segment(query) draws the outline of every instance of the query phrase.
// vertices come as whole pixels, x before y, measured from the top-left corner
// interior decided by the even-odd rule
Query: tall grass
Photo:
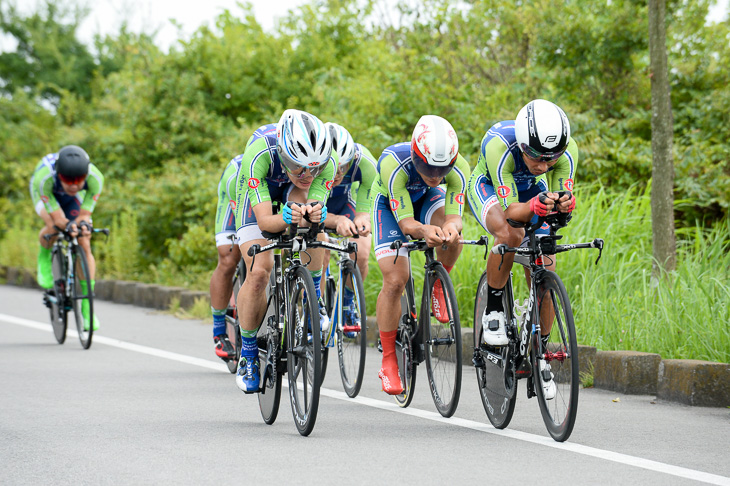
[[[664,358],[685,358],[730,362],[730,259],[730,223],[722,221],[711,230],[695,227],[678,230],[677,270],[658,279],[652,279],[652,252],[650,192],[634,187],[622,193],[607,192],[603,187],[583,187],[577,194],[578,205],[570,225],[559,233],[564,236],[560,243],[588,242],[599,236],[606,241],[601,261],[595,266],[598,250],[576,250],[558,255],[557,270],[566,285],[574,312],[579,342],[606,350],[631,350],[658,353]],[[475,289],[486,265],[483,247],[467,246],[451,274],[457,296],[462,326],[472,326]],[[369,313],[373,313],[381,282],[380,272],[371,255],[370,275],[365,284]],[[464,237],[470,239],[476,238],[484,232],[469,213],[465,218]],[[417,292],[422,291],[423,259],[419,254],[412,264]],[[516,297],[526,298],[526,287],[522,270],[514,267]]]

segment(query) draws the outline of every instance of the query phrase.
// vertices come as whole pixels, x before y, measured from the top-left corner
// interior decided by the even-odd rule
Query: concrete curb
[[[658,354],[629,351],[599,351],[595,347],[579,345],[580,373],[593,373],[595,387],[630,394],[654,395],[661,399],[695,406],[730,407],[730,364],[692,360],[670,359],[663,360]],[[200,299],[209,300],[209,293],[200,291],[193,291],[179,287],[165,287],[158,285],[125,281],[97,280],[94,293],[98,299],[162,310],[169,309],[173,301],[178,300],[181,309],[189,309]],[[35,273],[24,269],[0,266],[0,281],[4,280],[9,285],[40,289],[36,282]],[[462,359],[464,365],[470,366],[473,353],[473,329],[462,327]],[[367,316],[367,338],[369,343],[375,347],[379,336],[376,316]]]

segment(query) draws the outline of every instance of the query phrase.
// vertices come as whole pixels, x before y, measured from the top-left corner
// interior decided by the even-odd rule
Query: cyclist
[[[575,198],[572,194],[575,171],[579,156],[576,143],[571,137],[569,121],[562,109],[547,100],[538,99],[531,101],[520,110],[515,120],[503,121],[492,126],[482,139],[479,159],[469,181],[468,199],[471,210],[484,229],[494,237],[494,244],[521,245],[525,230],[514,228],[507,223],[507,218],[522,222],[534,221],[552,211],[571,212],[575,206]],[[490,253],[487,261],[488,293],[486,310],[482,318],[484,342],[494,347],[509,343],[505,330],[506,319],[502,301],[502,293],[510,274],[514,258],[514,253],[505,254],[504,258]],[[555,383],[550,379],[544,383],[545,396],[550,399],[555,393]],[[555,256],[547,258],[547,268],[555,269]],[[538,234],[549,234],[549,228],[538,229]],[[558,198],[558,190],[566,190],[570,193]],[[550,328],[545,326],[541,329],[549,334]],[[552,318],[542,320],[552,324]]]
[[[358,234],[357,266],[364,281],[368,273],[368,260],[371,242],[370,201],[370,192],[376,173],[376,162],[369,150],[361,144],[356,144],[348,131],[342,126],[332,123],[326,123],[332,142],[332,156],[337,168],[331,195],[327,201],[327,209],[328,217],[324,225],[334,230],[343,237]],[[360,317],[356,315],[354,303],[354,291],[345,285],[343,307],[353,325],[359,324]],[[324,258],[325,268],[329,262],[329,252],[327,251]],[[353,183],[360,183],[356,191],[353,187]],[[347,337],[355,337],[353,333]],[[356,199],[352,196],[356,193]]]
[[[91,279],[91,291],[94,291],[96,265],[90,246],[91,233],[88,225],[92,224],[92,213],[102,191],[104,178],[99,169],[91,163],[88,154],[79,146],[69,145],[60,149],[59,152],[46,155],[36,167],[30,181],[30,194],[37,214],[43,220],[44,225],[39,234],[39,246],[37,276],[39,285],[45,289],[53,288],[53,279],[51,267],[51,247],[55,238],[48,242],[43,236],[55,233],[60,229],[66,228],[75,236],[79,235],[78,242],[85,253]],[[82,302],[82,313],[87,330],[90,322],[88,299]],[[98,329],[99,321],[95,313],[93,317],[93,330]],[[85,294],[88,290],[88,283],[82,280],[81,285]]]
[[[252,269],[248,249],[254,244],[267,245],[261,231],[276,232],[284,231],[290,224],[301,224],[307,216],[314,224],[326,219],[327,209],[320,204],[299,207],[284,204],[280,214],[274,214],[272,202],[285,203],[289,201],[304,203],[318,201],[325,204],[332,188],[335,170],[331,157],[331,142],[324,125],[318,118],[306,112],[290,109],[283,113],[277,125],[272,124],[259,127],[249,140],[243,154],[237,156],[241,163],[236,190],[236,234],[241,253],[249,270],[239,293],[237,302],[242,340],[242,349],[236,377],[237,386],[246,393],[258,392],[260,381],[258,351],[256,334],[266,309],[265,291],[273,264],[273,255],[269,252],[257,255]],[[322,250],[309,250],[311,261],[309,268],[315,282],[320,311],[320,322],[323,330],[329,329],[329,319],[320,296],[319,286],[322,270]]]
[[[236,186],[241,165],[241,157],[236,157],[228,163],[220,179],[218,186],[218,201],[215,224],[215,238],[218,256],[218,263],[211,277],[210,287],[211,310],[213,318],[213,330],[215,351],[216,355],[223,359],[235,358],[235,351],[226,332],[226,313],[232,290],[232,279],[241,256],[240,250],[236,242],[235,210],[236,204]]]
[[[425,239],[431,247],[437,247],[438,258],[449,272],[462,252],[459,243],[466,186],[470,172],[468,163],[458,152],[458,137],[448,121],[436,115],[425,115],[420,118],[409,142],[395,144],[385,149],[378,162],[378,170],[372,191],[372,224],[376,257],[383,276],[383,285],[377,300],[376,313],[383,353],[382,366],[379,372],[383,390],[389,394],[402,394],[403,388],[398,371],[395,350],[395,342],[401,309],[400,299],[409,277],[409,267],[406,257],[395,261],[396,251],[389,248],[394,240],[405,240],[407,236],[416,239]],[[438,320],[448,322],[444,304],[443,290],[439,284],[433,291],[432,311]],[[407,257],[407,251],[401,248],[398,253]],[[445,190],[438,185],[446,183]]]

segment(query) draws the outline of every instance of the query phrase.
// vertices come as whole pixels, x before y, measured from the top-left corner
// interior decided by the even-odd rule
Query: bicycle
[[[318,408],[321,380],[321,357],[322,339],[320,327],[318,302],[312,277],[301,258],[307,249],[322,247],[337,251],[344,250],[339,246],[316,240],[320,227],[314,224],[311,228],[298,228],[289,232],[273,233],[262,231],[262,235],[272,242],[264,246],[253,244],[248,251],[254,265],[255,255],[274,250],[274,264],[267,293],[267,309],[258,336],[260,366],[263,371],[258,395],[260,410],[265,423],[273,424],[277,417],[281,394],[282,375],[287,372],[289,393],[295,425],[300,434],[307,437],[314,428]]]
[[[236,270],[232,278],[232,292],[225,316],[226,324],[226,332],[234,349],[234,357],[222,358],[226,364],[230,373],[235,374],[237,371],[237,366],[242,346],[237,308],[237,296],[242,284],[246,277],[246,268],[244,259],[242,257],[236,266]],[[236,235],[231,235],[227,238],[231,240],[231,252],[236,240]]]
[[[527,398],[537,397],[542,417],[548,431],[555,441],[566,441],[572,432],[576,420],[579,389],[579,372],[578,349],[572,310],[564,284],[556,273],[543,267],[550,255],[582,248],[595,248],[600,250],[596,265],[601,257],[604,241],[598,238],[589,243],[556,245],[556,241],[563,237],[555,233],[568,224],[570,213],[553,213],[545,217],[540,217],[535,224],[517,222],[508,218],[508,223],[515,228],[526,228],[527,246],[512,247],[502,244],[494,246],[491,251],[495,254],[515,253],[515,262],[524,266],[529,271],[530,285],[529,297],[520,305],[513,298],[512,272],[504,289],[503,301],[507,324],[506,331],[509,341],[507,345],[494,347],[484,344],[482,337],[482,322],[487,300],[487,277],[485,269],[480,279],[476,294],[474,321],[474,353],[473,358],[481,399],[488,418],[495,428],[503,429],[510,423],[515,407],[517,383],[519,379],[527,378]],[[554,398],[546,397],[542,386],[553,379],[556,390]],[[534,233],[545,224],[549,225],[550,235],[539,236]],[[548,338],[541,340],[541,330],[550,327]]]
[[[59,231],[52,234],[43,235],[47,242],[56,237],[51,250],[53,287],[45,292],[43,298],[45,306],[49,308],[51,322],[55,338],[59,344],[64,344],[66,336],[68,312],[73,310],[78,334],[82,347],[87,350],[91,345],[93,333],[93,292],[89,283],[91,279],[88,265],[84,251],[78,243],[77,236],[72,237],[68,229],[55,228]],[[89,324],[87,330],[83,318],[83,308],[85,304],[81,301],[86,301],[88,306]],[[103,233],[109,235],[109,229],[96,229],[87,224],[91,233]],[[86,289],[82,286],[82,281],[87,282]]]
[[[396,340],[396,352],[400,377],[403,385],[403,394],[393,396],[401,408],[408,407],[412,401],[417,372],[417,365],[425,360],[431,394],[437,409],[442,416],[451,417],[458,406],[462,376],[462,346],[460,321],[454,288],[448,273],[439,261],[434,258],[434,248],[430,248],[423,239],[405,243],[396,239],[389,248],[396,250],[404,248],[408,251],[409,277],[401,299],[402,315],[399,322]],[[420,314],[416,310],[415,295],[410,253],[414,251],[421,251],[425,253],[424,279]],[[446,303],[446,310],[449,320],[445,323],[438,322],[431,311],[432,294],[434,286],[437,282],[441,283]],[[394,264],[399,257],[397,253]]]
[[[348,237],[332,236],[337,234],[332,230],[324,230],[330,235],[329,242],[333,244],[341,244],[343,248],[339,253],[337,277],[329,272],[329,265],[324,279],[325,285],[325,305],[331,321],[330,332],[323,338],[327,341],[334,331],[337,349],[340,374],[344,389],[347,395],[352,398],[358,395],[363,381],[367,343],[367,322],[365,296],[362,278],[355,261],[350,258],[350,254],[357,253],[357,243],[350,242]],[[344,295],[346,286],[355,294],[352,301],[353,309],[345,308],[344,303]],[[323,370],[322,376],[324,380],[328,358],[328,346],[323,348],[322,364]],[[360,321],[352,322],[353,318]]]

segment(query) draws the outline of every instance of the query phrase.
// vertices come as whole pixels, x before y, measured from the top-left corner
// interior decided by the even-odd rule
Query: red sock
[[[397,334],[397,329],[392,331],[380,331],[380,337],[381,343],[383,350],[383,362],[385,365],[385,361],[395,357],[395,342]]]
[[[386,332],[380,331],[381,343],[383,350],[382,366],[378,376],[382,379],[383,389],[386,393],[397,395],[402,394],[403,390],[398,371],[397,360],[395,352],[395,342],[397,330]]]
[[[448,273],[450,273],[454,266],[455,265],[448,266],[442,263],[442,265],[447,272]]]

